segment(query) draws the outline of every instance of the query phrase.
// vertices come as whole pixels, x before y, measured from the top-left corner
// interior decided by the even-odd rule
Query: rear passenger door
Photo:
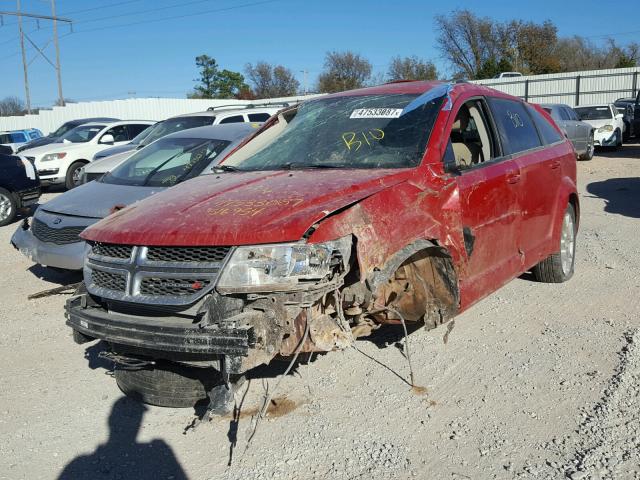
[[[484,98],[473,98],[454,108],[453,115],[454,119],[444,159],[446,170],[454,173],[459,193],[460,221],[467,257],[467,263],[461,276],[461,301],[463,305],[469,305],[498,288],[519,273],[520,264],[517,243],[520,219],[518,194],[520,179],[519,166],[503,153]],[[462,120],[465,107],[469,113],[469,122]]]
[[[546,122],[547,127],[556,133],[558,142],[562,141],[562,137],[547,121],[541,114],[522,101],[500,98],[491,98],[490,104],[504,148],[519,166],[521,174],[521,181],[519,187],[519,202],[521,209],[521,230],[518,242],[519,253],[524,267],[529,268],[540,260],[541,252],[548,252],[552,231],[552,214],[556,201],[561,178],[561,162],[554,150],[543,146],[543,141],[536,125],[533,115],[540,116],[540,129]]]

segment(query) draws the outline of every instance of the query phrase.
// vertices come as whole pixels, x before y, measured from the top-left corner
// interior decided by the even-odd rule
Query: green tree
[[[387,76],[390,81],[399,80],[433,80],[437,79],[437,70],[433,62],[422,60],[415,56],[401,58],[400,55],[396,57],[392,58],[387,75]]]
[[[225,69],[220,71],[216,60],[206,55],[201,55],[196,58],[196,65],[200,71],[200,77],[194,81],[199,82],[194,88],[194,92],[188,95],[191,98],[235,98],[250,87],[244,81],[244,77],[239,73]]]
[[[333,51],[326,54],[324,68],[318,79],[318,91],[325,93],[331,93],[363,87],[371,76],[372,68],[371,63],[363,57],[350,51],[342,52]]]

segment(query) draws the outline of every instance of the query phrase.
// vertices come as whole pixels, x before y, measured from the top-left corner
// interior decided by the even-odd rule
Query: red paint
[[[445,174],[442,159],[455,113],[461,104],[473,97],[488,96],[514,99],[508,95],[474,84],[455,84],[450,93],[452,111],[444,109],[440,112],[421,164],[418,168],[397,170],[322,170],[233,173],[203,176],[176,186],[116,213],[84,231],[83,238],[100,242],[146,245],[238,245],[300,241],[313,225],[317,227],[307,241],[316,243],[351,234],[357,238],[358,259],[364,277],[381,266],[397,251],[418,239],[430,240],[444,247],[452,257],[458,276],[462,311],[557,250],[562,215],[571,196],[576,196],[576,171],[575,154],[569,141],[530,151],[513,158],[457,175]],[[422,93],[441,84],[437,82],[400,82],[336,95],[358,95],[398,93]],[[463,227],[472,230],[475,240],[471,254],[465,249]],[[536,108],[548,119],[546,112]]]

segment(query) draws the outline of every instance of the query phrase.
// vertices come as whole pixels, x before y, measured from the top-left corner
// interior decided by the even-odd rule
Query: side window
[[[248,117],[250,122],[264,122],[270,118],[270,115],[267,113],[256,113],[252,114],[249,114]]]
[[[566,108],[562,107],[560,107],[560,113],[561,119],[566,121],[571,120],[570,114],[569,113]]]
[[[133,139],[135,137],[143,131],[150,127],[150,125],[142,124],[130,124],[126,127],[128,127],[129,140]]]
[[[571,108],[567,108],[568,113],[569,112],[571,120],[578,121],[579,121],[579,118],[576,112]]]
[[[523,102],[499,98],[490,98],[490,105],[498,130],[506,154],[514,154],[541,146],[541,142],[532,120],[527,111]]]
[[[242,115],[235,115],[237,116],[233,116],[225,118],[220,121],[220,124],[233,123],[243,123],[244,119]]]
[[[104,135],[110,134],[114,137],[114,142],[121,142],[129,140],[126,125],[119,125],[121,126],[116,126],[109,129]]]
[[[545,144],[551,144],[559,141],[563,139],[563,137],[549,122],[546,118],[533,107],[529,105],[527,105],[528,110]]]
[[[478,99],[467,102],[461,106],[457,113],[451,130],[449,143],[443,161],[448,164],[454,163],[459,170],[464,170],[491,160],[497,156],[497,145],[487,119],[484,103]]]

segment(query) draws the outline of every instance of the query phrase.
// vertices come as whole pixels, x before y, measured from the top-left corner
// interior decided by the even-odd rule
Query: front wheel
[[[538,281],[548,283],[561,283],[570,279],[573,275],[574,271],[576,240],[576,226],[575,209],[570,203],[564,213],[558,251],[536,265],[533,269],[534,276]]]
[[[67,172],[65,180],[65,187],[69,190],[74,188],[80,184],[80,172],[81,168],[85,165],[83,162],[73,162],[70,166]]]
[[[593,159],[595,147],[594,149],[594,135],[595,134],[591,133],[588,140],[587,147],[585,152],[580,158],[581,160],[588,161]]]
[[[622,134],[620,130],[616,130],[616,143],[614,148],[617,149],[623,145],[623,141]]]
[[[17,207],[15,199],[12,193],[0,187],[0,226],[6,225],[12,222],[15,218],[17,211]]]

